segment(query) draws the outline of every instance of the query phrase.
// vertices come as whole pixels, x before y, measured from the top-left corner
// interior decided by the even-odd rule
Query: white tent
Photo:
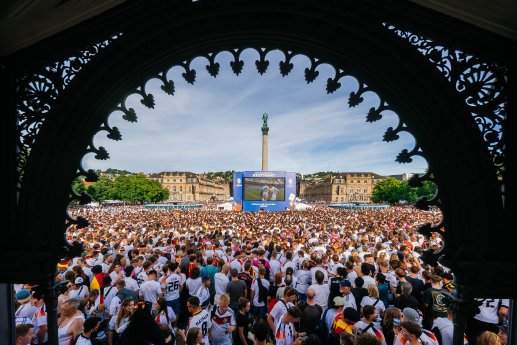
[[[313,207],[309,205],[304,203],[296,203],[295,205],[295,209],[298,210],[305,210],[310,209]]]
[[[217,205],[217,209],[220,210],[230,211],[233,210],[233,203],[231,202],[227,202]]]

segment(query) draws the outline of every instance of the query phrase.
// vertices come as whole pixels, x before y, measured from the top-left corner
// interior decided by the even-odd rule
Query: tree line
[[[421,187],[417,188],[412,188],[409,186],[407,181],[403,181],[393,178],[385,178],[374,185],[372,192],[372,202],[377,203],[385,203],[394,204],[402,202],[413,203],[423,196],[427,197],[429,200],[435,195],[437,188],[435,184],[429,181],[424,181]]]
[[[141,174],[134,174],[132,175],[119,175],[114,178],[110,178],[106,176],[100,176],[98,181],[93,183],[88,184],[79,178],[74,181],[74,191],[79,194],[85,192],[91,196],[94,201],[101,203],[107,200],[118,200],[130,203],[135,203],[158,202],[168,199],[169,195],[168,189],[161,187],[159,182],[152,180]]]

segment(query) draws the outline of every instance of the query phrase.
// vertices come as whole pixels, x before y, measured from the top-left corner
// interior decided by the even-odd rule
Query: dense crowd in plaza
[[[63,259],[58,265],[56,281],[60,287],[58,301],[58,344],[166,344],[243,345],[272,343],[278,345],[303,344],[450,345],[453,338],[452,312],[449,307],[450,295],[455,290],[454,275],[442,266],[430,267],[419,258],[426,249],[438,251],[443,244],[439,234],[427,239],[416,232],[417,226],[424,223],[438,224],[442,218],[439,210],[419,211],[409,207],[394,207],[376,210],[337,210],[320,206],[304,211],[268,212],[243,212],[200,209],[194,210],[173,210],[147,209],[140,206],[118,206],[114,207],[77,207],[70,210],[72,217],[82,216],[91,224],[83,229],[69,228],[67,240],[83,242],[84,251],[81,256]],[[48,342],[46,301],[48,297],[42,287],[20,284],[15,286],[17,344],[44,344]],[[479,310],[469,320],[464,343],[484,345],[506,344],[509,302],[503,299],[479,299]]]

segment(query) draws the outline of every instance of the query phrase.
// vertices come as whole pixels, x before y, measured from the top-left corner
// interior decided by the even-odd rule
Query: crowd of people
[[[416,231],[419,224],[441,222],[439,210],[419,211],[410,207],[394,207],[376,210],[338,210],[319,206],[306,211],[258,212],[147,209],[140,206],[118,206],[114,207],[77,207],[70,209],[70,215],[88,218],[90,225],[84,229],[70,228],[66,239],[83,243],[84,251],[81,256],[63,259],[58,265],[56,280],[58,288],[58,344],[166,344],[243,345],[272,343],[278,345],[344,344],[401,345],[452,345],[453,327],[450,297],[455,289],[454,276],[446,267],[425,265],[420,258],[424,250],[439,251],[443,244],[439,233],[426,238]],[[42,287],[20,284],[15,286],[16,312],[16,336],[18,344],[47,344],[48,338],[46,300],[50,297]],[[507,344],[509,300],[500,299],[479,299],[477,312],[468,321],[464,343],[484,345]]]

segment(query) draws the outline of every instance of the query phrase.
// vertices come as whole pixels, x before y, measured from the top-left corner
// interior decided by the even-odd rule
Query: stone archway
[[[270,1],[181,2],[162,4],[143,13],[129,25],[114,28],[104,37],[120,36],[88,62],[60,95],[40,130],[26,166],[20,197],[20,237],[30,236],[35,240],[26,251],[32,251],[26,262],[38,262],[42,265],[12,279],[44,281],[52,273],[57,259],[66,255],[68,249],[64,236],[63,218],[69,201],[70,184],[94,134],[98,131],[107,116],[124,96],[171,64],[179,64],[198,56],[221,50],[251,47],[278,48],[321,59],[363,81],[391,105],[417,140],[418,147],[427,160],[438,186],[444,218],[446,246],[440,259],[457,273],[461,293],[469,297],[492,294],[481,286],[488,283],[480,269],[486,260],[483,244],[505,238],[484,230],[494,226],[502,226],[503,210],[496,173],[485,145],[463,101],[437,69],[410,45],[398,39],[384,24],[392,19],[386,9],[332,1],[322,6],[318,1]],[[500,281],[497,294],[514,294],[510,281]],[[510,250],[500,260],[510,262]],[[503,251],[511,246],[502,240]]]

